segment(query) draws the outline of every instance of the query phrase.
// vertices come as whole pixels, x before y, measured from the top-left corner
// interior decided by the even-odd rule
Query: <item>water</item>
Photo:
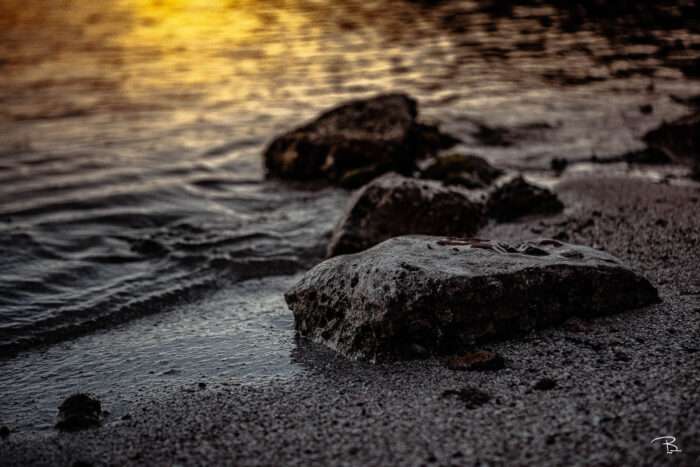
[[[686,112],[668,96],[696,94],[700,88],[681,71],[700,54],[698,28],[673,25],[656,30],[628,24],[616,34],[591,22],[572,29],[566,16],[552,6],[520,6],[504,17],[472,1],[434,2],[383,1],[121,0],[110,2],[0,0],[0,247],[0,353],[1,417],[19,426],[45,427],[59,398],[76,389],[96,391],[123,408],[140,387],[150,391],[167,383],[194,382],[203,377],[257,380],[300,372],[289,356],[294,347],[292,320],[280,297],[291,279],[276,277],[301,272],[320,259],[327,237],[348,195],[338,189],[304,190],[265,179],[259,155],[272,136],[343,100],[400,90],[419,98],[423,118],[437,121],[466,141],[461,150],[485,156],[498,165],[541,173],[552,157],[579,158],[616,155],[640,147],[639,136],[662,121]],[[491,145],[473,136],[482,124],[509,128],[510,144]],[[640,104],[653,104],[652,115],[640,113]],[[161,319],[170,324],[152,329]]]

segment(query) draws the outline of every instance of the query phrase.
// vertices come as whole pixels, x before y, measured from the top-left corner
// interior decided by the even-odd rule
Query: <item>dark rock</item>
[[[131,415],[127,413],[121,417],[121,420],[126,421],[128,421],[132,419],[132,417]]]
[[[695,113],[689,116],[684,117],[669,123],[664,123],[658,128],[649,132],[643,137],[648,146],[662,151],[674,159],[683,162],[700,162],[700,113]]]
[[[545,377],[536,382],[532,389],[540,391],[546,391],[554,389],[558,386],[554,379]]]
[[[350,358],[372,360],[423,357],[426,352],[433,355],[455,354],[480,341],[514,335],[562,322],[571,317],[588,317],[618,312],[658,301],[657,292],[649,282],[626,267],[609,254],[586,247],[564,244],[554,240],[539,240],[518,245],[474,239],[470,240],[422,236],[404,236],[390,239],[364,252],[332,258],[311,269],[284,297],[294,314],[296,331],[302,336],[326,345]],[[581,257],[563,257],[561,252],[578,251]],[[420,346],[423,352],[415,353],[414,346]]]
[[[452,370],[461,371],[469,370],[470,371],[495,371],[505,368],[505,360],[499,355],[493,352],[480,351],[478,352],[470,352],[460,356],[452,357],[447,360],[447,367]]]
[[[671,159],[665,151],[657,147],[648,147],[641,150],[628,153],[623,156],[624,161],[628,163],[637,164],[662,165],[672,163]]]
[[[55,427],[62,431],[76,431],[99,426],[101,422],[100,416],[101,414],[101,404],[99,400],[90,395],[82,393],[78,393],[70,396],[59,406],[59,420]]]
[[[591,331],[591,326],[582,320],[581,319],[573,318],[574,319],[567,320],[564,327],[567,331],[575,333],[587,333]]]
[[[511,136],[511,131],[506,128],[500,127],[492,127],[482,124],[478,124],[478,130],[473,136],[482,144],[486,146],[507,147],[514,145],[512,134]]]
[[[474,155],[453,154],[450,155],[438,157],[429,164],[426,168],[421,171],[421,177],[427,179],[440,180],[449,185],[460,185],[470,189],[486,188],[495,180],[504,173],[503,171],[492,166],[489,162],[482,158]]]
[[[9,427],[2,425],[4,426],[0,426],[0,437],[1,439],[5,439],[9,437],[11,433],[11,431],[9,428]]]
[[[339,180],[338,183],[341,187],[348,189],[355,189],[367,184],[382,174],[381,170],[382,169],[375,165],[370,165],[372,166],[363,167],[356,169],[350,170],[344,173]]]
[[[555,214],[561,212],[564,206],[555,194],[549,190],[528,183],[521,177],[517,177],[495,190],[491,195],[487,204],[487,214],[498,221],[503,222],[511,221],[523,216]]]
[[[457,187],[447,187],[438,182],[412,179],[395,174],[385,174],[364,187],[353,195],[344,214],[336,226],[327,250],[328,256],[359,252],[392,237],[409,234],[425,234],[466,236],[473,235],[483,223],[483,203],[477,199],[475,195]]]
[[[417,122],[417,101],[403,94],[387,94],[368,99],[351,101],[321,114],[316,120],[276,138],[267,148],[263,156],[268,176],[305,181],[323,179],[332,183],[342,183],[347,186],[355,186],[373,176],[393,170],[408,174],[414,170],[417,159],[454,145],[459,140],[441,132],[434,126]]]
[[[467,409],[474,409],[486,404],[491,400],[491,396],[487,393],[475,387],[468,386],[458,390],[447,390],[442,393],[443,398],[455,396],[464,403]]]
[[[561,158],[553,158],[550,162],[550,166],[553,171],[557,174],[560,174],[564,172],[568,166],[569,163],[567,159]]]
[[[640,106],[640,112],[643,114],[647,115],[653,113],[654,108],[653,107],[651,104],[644,104]]]
[[[680,104],[685,105],[691,108],[700,109],[700,95],[691,96],[689,97],[685,97],[674,95],[670,95],[670,98],[674,101]]]

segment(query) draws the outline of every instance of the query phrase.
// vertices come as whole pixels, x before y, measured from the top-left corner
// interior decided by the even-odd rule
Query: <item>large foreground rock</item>
[[[390,173],[376,179],[355,193],[349,202],[345,212],[336,226],[327,250],[328,257],[343,254],[353,253],[364,250],[389,238],[409,234],[468,236],[474,235],[484,221],[483,206],[478,194],[456,187],[448,187],[435,181],[413,179]]]
[[[657,292],[651,284],[610,255],[587,247],[570,245],[553,240],[541,240],[515,245],[479,240],[459,240],[442,237],[406,236],[391,239],[361,253],[336,257],[318,265],[307,273],[285,296],[295,318],[296,329],[300,335],[324,344],[350,358],[373,360],[415,357],[456,352],[477,341],[516,334],[554,324],[573,316],[596,316],[643,306],[658,301]]]
[[[418,123],[417,101],[403,94],[387,94],[368,99],[352,101],[321,114],[316,120],[276,138],[267,148],[264,155],[266,169],[269,176],[297,180],[316,180],[321,179],[351,187],[359,186],[373,177],[392,170],[407,174],[413,171],[416,159],[454,145],[458,140],[441,132],[434,126]]]

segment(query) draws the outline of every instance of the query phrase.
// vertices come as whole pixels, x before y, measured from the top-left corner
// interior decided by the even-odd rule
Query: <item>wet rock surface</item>
[[[300,335],[329,347],[350,358],[374,361],[423,357],[429,354],[455,353],[478,341],[514,335],[560,322],[573,316],[585,317],[608,314],[639,307],[659,301],[654,287],[611,255],[591,248],[567,244],[552,240],[539,240],[516,245],[476,239],[470,240],[423,236],[405,236],[391,239],[359,254],[342,256],[325,261],[308,272],[284,297],[295,316],[295,326]]]
[[[361,251],[392,237],[409,234],[465,236],[473,235],[483,223],[483,204],[476,195],[457,187],[448,187],[434,181],[413,179],[394,174],[385,174],[364,187],[354,194],[341,218],[335,228],[327,252],[329,257]]]
[[[507,222],[526,216],[556,214],[563,210],[564,206],[555,193],[547,189],[530,184],[521,177],[517,177],[498,188],[491,194],[487,206],[487,214],[498,221]]]
[[[409,173],[413,171],[417,159],[455,145],[458,140],[439,131],[438,127],[417,122],[418,108],[416,100],[404,94],[387,94],[372,98],[347,102],[320,115],[316,120],[280,136],[271,142],[263,155],[268,176],[298,180],[323,180],[353,188],[359,186],[375,176],[390,171]]]
[[[102,413],[101,406],[101,402],[93,396],[83,393],[79,393],[69,396],[59,407],[59,414],[56,428],[60,430],[69,432],[82,430],[99,426],[101,422],[101,418]]]
[[[500,176],[503,174],[503,171],[492,166],[489,162],[482,158],[474,155],[452,154],[435,158],[426,168],[421,171],[421,177],[427,179],[440,180],[449,185],[459,185],[471,189],[475,189],[486,188]]]

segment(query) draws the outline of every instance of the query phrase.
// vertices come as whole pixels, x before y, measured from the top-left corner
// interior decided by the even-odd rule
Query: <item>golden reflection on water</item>
[[[163,86],[169,87],[174,84],[185,86],[184,91],[196,92],[206,90],[208,100],[239,99],[251,96],[278,73],[284,72],[284,63],[295,56],[313,53],[316,44],[310,40],[298,41],[293,35],[303,27],[307,19],[290,8],[273,10],[267,2],[251,0],[124,0],[120,6],[133,14],[129,31],[115,38],[115,43],[124,48],[126,57],[133,67],[124,88],[127,93],[150,92]],[[277,37],[269,33],[272,28],[278,33]]]
[[[552,107],[571,97],[571,108],[577,109],[579,96],[588,91],[584,86],[565,89],[551,83],[571,81],[613,89],[615,82],[605,82],[619,70],[630,71],[625,88],[646,89],[651,79],[631,67],[652,69],[660,64],[649,47],[635,51],[640,58],[632,63],[621,49],[590,29],[569,33],[548,26],[541,18],[556,18],[550,7],[520,8],[509,18],[493,18],[475,10],[476,0],[441,2],[429,9],[409,0],[116,0],[102,3],[89,0],[54,0],[0,0],[0,123],[98,116],[132,122],[129,112],[168,110],[168,114],[142,120],[166,125],[165,118],[188,122],[204,119],[227,126],[234,122],[247,131],[272,120],[296,122],[327,106],[343,100],[389,90],[409,92],[421,101],[423,112],[459,124],[465,113],[513,124],[548,118],[558,119]],[[660,67],[655,77],[677,79],[678,72]],[[69,130],[77,133],[85,127],[74,125]]]

